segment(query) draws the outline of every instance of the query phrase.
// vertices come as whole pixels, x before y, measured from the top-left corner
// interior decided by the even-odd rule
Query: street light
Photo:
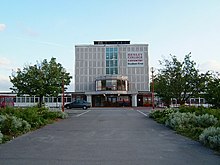
[[[64,112],[64,76],[65,70],[66,69],[62,68],[62,112]]]
[[[62,77],[62,112],[64,112],[64,81]]]
[[[154,74],[153,76],[154,72],[154,68],[152,67],[151,66],[152,79],[152,91],[151,89],[152,95],[151,94],[152,98],[152,109],[154,109]]]

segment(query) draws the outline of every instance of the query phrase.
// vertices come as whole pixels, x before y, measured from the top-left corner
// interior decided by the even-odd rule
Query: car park
[[[86,109],[91,107],[91,103],[88,102],[84,100],[77,100],[75,101],[74,101],[70,103],[65,104],[64,107],[68,109],[77,108],[79,108]]]

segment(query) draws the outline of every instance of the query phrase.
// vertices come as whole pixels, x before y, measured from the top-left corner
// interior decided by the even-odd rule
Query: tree
[[[165,66],[161,69],[159,69],[159,73],[156,75],[155,80],[155,91],[160,98],[166,103],[169,105],[172,98],[173,98],[177,99],[177,103],[181,104],[181,105],[185,103],[190,97],[194,97],[204,90],[204,84],[205,74],[199,74],[199,70],[195,68],[196,64],[195,62],[190,59],[191,58],[190,53],[185,56],[185,57],[183,62],[178,61],[177,57],[175,56],[169,55],[171,56],[171,60],[165,59],[161,62],[160,60],[160,65],[161,65]]]
[[[171,91],[168,87],[167,89],[167,86],[170,86],[170,82],[168,81],[167,80],[166,76],[159,74],[154,78],[154,91],[156,92],[157,96],[159,96],[165,104],[165,105],[169,106],[171,104],[171,100],[173,96]]]
[[[43,60],[43,62],[35,64],[36,65],[30,66],[25,66],[22,70],[18,69],[18,71],[11,74],[13,75],[9,77],[11,82],[14,86],[10,89],[17,93],[19,95],[24,94],[28,94],[31,96],[36,95],[34,96],[39,96],[39,105],[41,108],[43,100],[43,96],[58,96],[58,94],[62,93],[62,83],[64,83],[64,85],[69,85],[72,77],[71,78],[70,73],[67,73],[60,63],[56,63],[56,58],[51,58],[50,62],[47,62],[47,59]]]
[[[209,81],[207,81],[207,83],[205,98],[208,103],[213,105],[216,108],[220,108],[220,75],[217,73],[211,73],[209,77]]]

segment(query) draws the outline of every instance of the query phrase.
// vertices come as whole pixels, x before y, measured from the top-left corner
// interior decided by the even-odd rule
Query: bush
[[[2,133],[5,134],[9,135],[16,136],[22,133],[28,132],[29,131],[31,127],[29,123],[26,121],[20,118],[15,117],[17,116],[5,115],[0,115],[0,128]]]
[[[168,118],[165,123],[166,125],[176,130],[177,129],[186,128],[186,127],[190,128],[195,127],[207,128],[214,125],[218,123],[218,119],[216,118],[212,115],[207,114],[196,116],[195,113],[184,113],[176,112],[168,115]]]
[[[36,107],[30,107],[26,108],[7,108],[3,111],[0,111],[1,114],[6,114],[13,115],[26,121],[30,124],[33,129],[38,128],[45,125],[49,123],[51,123],[57,118],[63,118],[67,117],[67,114],[64,115],[62,112],[55,112],[49,111],[49,109],[44,107],[40,108]]]
[[[169,114],[167,120],[165,121],[165,125],[170,127],[174,129],[175,130],[179,129],[183,129],[185,127],[192,128],[193,123],[195,123],[196,117],[194,113],[184,113],[177,112]]]
[[[216,118],[212,115],[207,114],[196,116],[195,113],[188,113],[190,112],[184,113],[177,112],[169,114],[167,120],[165,121],[165,125],[170,127],[177,131],[179,133],[186,136],[191,138],[195,140],[199,140],[199,136],[203,131],[204,129],[214,125],[217,123],[218,123],[218,119]]]
[[[212,115],[220,120],[220,109],[214,109],[202,107],[193,107],[195,106],[188,107],[182,106],[179,108],[179,112],[185,113],[190,112],[190,113],[194,113],[198,116],[199,115],[207,114]]]
[[[206,129],[205,129],[199,137],[200,142],[207,146],[208,146],[213,149],[220,150],[220,127],[210,127]]]
[[[195,125],[200,127],[207,128],[211,126],[213,126],[217,124],[218,123],[218,119],[212,115],[207,114],[203,114],[203,115],[196,116],[196,121]]]
[[[22,119],[26,121],[30,124],[32,128],[36,128],[41,126],[44,125],[45,120],[40,116],[38,112],[38,108],[34,107],[29,107],[27,108],[7,108],[3,111],[1,111],[1,115],[2,114],[12,115]]]
[[[58,111],[57,113],[57,117],[63,119],[64,119],[68,118],[68,114],[66,112]]]
[[[160,123],[164,124],[167,119],[169,115],[170,114],[176,112],[176,111],[177,110],[173,109],[169,108],[171,109],[159,110],[154,110],[150,112],[149,117],[154,119],[159,123]]]
[[[59,111],[55,112],[49,111],[49,109],[45,108],[32,107],[24,108],[8,108],[8,107],[4,109],[0,109],[0,133],[4,135],[2,138],[0,135],[0,141],[4,143],[5,142],[13,138],[14,137],[27,132],[31,130],[29,129],[36,129],[49,123],[50,123],[54,122],[56,118],[61,118],[63,119],[68,117],[67,113]]]
[[[0,145],[3,141],[3,135],[0,130]]]

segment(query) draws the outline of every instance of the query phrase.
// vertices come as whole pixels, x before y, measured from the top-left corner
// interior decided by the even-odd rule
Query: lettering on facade
[[[127,52],[127,66],[130,67],[144,67],[144,52]]]

